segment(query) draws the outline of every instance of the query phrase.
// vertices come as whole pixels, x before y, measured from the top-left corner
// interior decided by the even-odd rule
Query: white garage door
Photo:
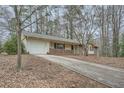
[[[28,39],[27,42],[27,49],[30,54],[47,54],[48,51],[49,53],[49,42],[48,41],[38,40],[32,39]]]

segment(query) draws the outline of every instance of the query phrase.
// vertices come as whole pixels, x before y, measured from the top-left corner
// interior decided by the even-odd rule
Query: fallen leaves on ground
[[[22,68],[21,72],[17,72],[16,69],[16,56],[13,55],[9,56],[4,56],[0,55],[0,87],[17,87],[15,88],[28,87],[32,88],[34,87],[41,88],[45,87],[46,88],[53,88],[60,87],[64,88],[71,87],[69,88],[76,87],[107,87],[107,86],[90,79],[77,73],[67,69],[60,65],[50,62],[49,61],[39,57],[37,57],[30,55],[23,55],[22,58]]]

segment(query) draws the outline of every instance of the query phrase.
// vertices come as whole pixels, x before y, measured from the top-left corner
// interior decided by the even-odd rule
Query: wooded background
[[[18,32],[17,36],[20,37],[23,30],[24,31],[33,32],[37,33],[42,34],[53,36],[62,37],[60,38],[74,39],[78,40],[82,45],[83,50],[85,51],[85,55],[87,55],[87,51],[88,45],[89,43],[93,43],[97,45],[99,48],[99,52],[100,56],[111,56],[116,57],[121,56],[124,52],[124,6],[78,6],[74,5],[68,6],[63,5],[59,6],[51,5],[47,6],[21,6],[17,5],[19,6],[0,6],[0,47],[5,41],[5,40],[9,38],[13,33]],[[20,39],[16,40],[19,41]],[[20,47],[19,47],[17,48],[22,48]]]

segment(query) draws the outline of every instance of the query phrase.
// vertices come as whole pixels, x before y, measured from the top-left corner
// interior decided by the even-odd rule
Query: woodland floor
[[[101,64],[114,67],[120,68],[124,69],[124,57],[117,57],[119,58],[111,57],[103,57],[89,56],[76,56],[75,56],[68,55],[64,57],[68,57],[77,59],[90,62],[95,63]]]
[[[22,70],[21,72],[17,72],[16,69],[16,56],[13,55],[9,56],[4,56],[0,55],[0,87],[14,87],[18,88],[23,87],[38,87],[36,88],[43,87],[48,87],[46,88],[53,87],[60,87],[64,88],[68,87],[109,87],[86,77],[81,75],[77,73],[67,69],[62,66],[55,63],[52,63],[47,60],[43,59],[44,58],[37,57],[30,55],[23,55],[22,58]]]

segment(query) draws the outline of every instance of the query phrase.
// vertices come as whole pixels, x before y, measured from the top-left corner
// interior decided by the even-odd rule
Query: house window
[[[54,48],[57,49],[65,49],[65,45],[63,44],[58,43],[54,43]]]

